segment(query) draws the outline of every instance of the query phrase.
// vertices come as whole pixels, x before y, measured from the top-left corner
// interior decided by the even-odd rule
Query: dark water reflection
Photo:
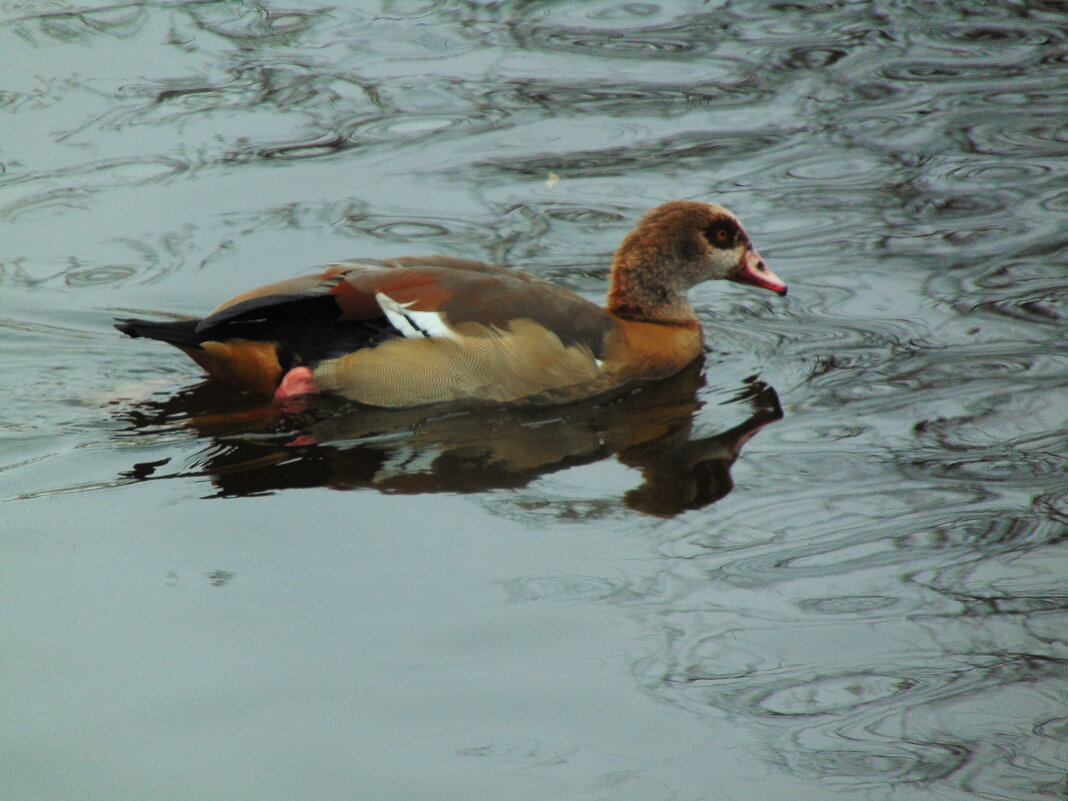
[[[247,496],[288,489],[322,486],[340,490],[373,489],[388,493],[474,493],[525,486],[549,473],[614,457],[641,473],[641,485],[625,492],[620,502],[627,508],[652,515],[671,516],[718,501],[733,488],[729,470],[747,441],[783,415],[774,389],[752,379],[734,400],[752,406],[751,418],[712,437],[694,435],[695,414],[702,404],[696,393],[703,384],[701,361],[671,379],[634,390],[618,397],[548,409],[444,409],[385,410],[331,402],[331,398],[300,400],[300,410],[266,406],[210,381],[161,402],[143,402],[119,414],[126,424],[122,436],[139,436],[184,428],[213,443],[192,458],[191,470],[164,470],[169,460],[135,464],[123,475],[138,480],[208,475],[221,497]],[[612,508],[618,501],[598,498],[596,504]]]
[[[11,781],[18,798],[417,798],[535,798],[1048,799],[1068,796],[1068,327],[1068,9],[1054,0],[772,3],[389,0],[373,4],[178,2],[83,7],[30,1],[0,12],[0,367],[7,378],[0,418],[5,630]],[[616,402],[527,417],[508,412],[380,417],[330,405],[280,414],[197,380],[181,356],[113,335],[113,315],[207,311],[223,296],[339,258],[441,252],[524,266],[593,298],[602,294],[608,254],[642,210],[678,196],[719,200],[737,210],[792,294],[786,300],[704,286],[692,296],[710,345],[703,370]],[[261,784],[235,786],[234,765]]]

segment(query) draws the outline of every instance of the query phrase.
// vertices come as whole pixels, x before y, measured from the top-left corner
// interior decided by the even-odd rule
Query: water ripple
[[[327,8],[308,11],[293,9],[272,9],[268,6],[232,7],[207,3],[192,5],[190,15],[197,26],[206,31],[242,45],[259,44],[275,45],[312,30],[328,13]]]
[[[36,41],[34,34],[38,33],[62,43],[81,41],[100,34],[119,39],[133,37],[142,31],[149,18],[149,11],[142,3],[133,2],[101,7],[87,7],[65,10],[54,9],[7,19],[4,23],[15,25],[20,33],[31,41]]]
[[[647,8],[647,4],[626,4],[605,13],[588,9],[580,11],[583,18],[570,23],[567,14],[558,15],[559,6],[542,11],[535,5],[522,17],[511,21],[507,29],[517,45],[525,49],[542,49],[621,58],[679,58],[711,53],[728,26],[713,14],[689,15],[681,18],[656,20],[656,7]]]
[[[486,98],[496,105],[517,109],[543,110],[569,114],[584,113],[633,117],[636,110],[670,117],[682,115],[706,108],[723,108],[748,105],[766,99],[772,93],[754,77],[748,75],[747,64],[722,60],[707,65],[715,80],[703,82],[672,85],[660,82],[643,84],[629,83],[626,87],[605,86],[602,82],[589,81],[584,83],[566,84],[529,79],[512,81],[503,88],[490,90]]]
[[[1063,531],[1051,531],[1046,535],[1051,545],[1002,553],[934,572],[924,571],[911,576],[912,580],[926,587],[958,598],[996,603],[1001,611],[1030,611],[1068,608],[1068,594],[1063,585],[1063,571],[1066,566],[1062,548],[1055,547],[1063,540]]]
[[[78,269],[68,271],[65,275],[65,282],[71,286],[89,286],[118,283],[138,274],[138,268],[131,266],[108,265],[99,267]]]
[[[867,596],[841,596],[805,599],[798,602],[798,607],[804,611],[824,615],[864,615],[871,612],[885,610],[899,605],[900,599],[888,596],[869,595]]]
[[[516,172],[541,178],[550,172],[558,172],[572,178],[619,175],[640,165],[645,169],[662,169],[676,171],[692,162],[705,164],[717,160],[736,159],[747,153],[756,153],[783,143],[790,135],[774,131],[741,133],[712,131],[705,133],[691,133],[624,147],[575,152],[557,155],[543,155],[524,158],[483,162],[483,166],[491,167],[502,172]]]

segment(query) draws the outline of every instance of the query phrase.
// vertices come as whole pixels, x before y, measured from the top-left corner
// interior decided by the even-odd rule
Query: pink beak
[[[758,252],[750,246],[745,252],[739,265],[727,276],[728,280],[752,285],[773,291],[784,297],[787,293],[787,288],[784,282],[775,275],[768,267]]]

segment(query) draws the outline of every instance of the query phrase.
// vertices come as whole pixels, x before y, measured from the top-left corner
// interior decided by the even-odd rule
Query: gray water
[[[390,2],[337,5],[162,1],[98,7],[28,0],[0,5],[0,527],[0,796],[5,799],[375,799],[625,801],[1068,798],[1068,760],[1068,347],[1068,9],[1063,2]],[[181,353],[113,331],[113,316],[206,312],[229,295],[345,257],[439,253],[481,258],[540,273],[599,300],[612,250],[644,210],[675,197],[720,201],[737,212],[790,296],[708,283],[692,293],[709,344],[703,363],[664,384],[605,402],[552,410],[385,414],[325,401],[285,412],[204,379]]]

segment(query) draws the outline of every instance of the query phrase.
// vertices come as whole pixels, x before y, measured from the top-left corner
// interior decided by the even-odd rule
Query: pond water
[[[169,0],[81,6],[61,0],[21,0],[0,5],[0,371],[0,537],[1,795],[4,799],[457,799],[691,801],[706,799],[1043,799],[1068,797],[1068,46],[1068,6],[1054,0],[867,2],[391,2],[324,5]],[[205,312],[236,292],[343,258],[443,253],[522,267],[600,299],[612,250],[643,211],[676,197],[715,200],[737,211],[790,296],[706,283],[691,294],[706,331],[705,360],[671,381],[603,402],[551,410],[387,414],[324,401],[287,413],[205,380],[180,352],[114,332],[112,317]]]

